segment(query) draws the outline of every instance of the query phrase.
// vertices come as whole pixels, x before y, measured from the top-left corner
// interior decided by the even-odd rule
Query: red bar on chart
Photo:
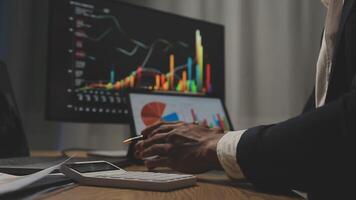
[[[191,114],[193,119],[193,123],[194,122],[198,121],[198,119],[194,110],[195,109],[191,109]]]
[[[207,92],[211,92],[211,88],[212,90],[211,85],[211,65],[209,64],[207,64],[206,69],[206,88]]]
[[[137,79],[138,85],[141,81],[142,75],[142,68],[140,65],[137,70]]]
[[[217,117],[219,122],[220,128],[224,129],[225,131],[224,122],[221,117],[220,114],[217,114]]]

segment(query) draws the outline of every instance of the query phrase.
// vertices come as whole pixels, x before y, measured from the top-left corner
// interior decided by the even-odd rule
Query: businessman
[[[198,173],[213,169],[222,168],[233,179],[239,177],[240,172],[258,188],[269,190],[289,190],[293,189],[305,191],[311,199],[356,199],[356,195],[352,191],[355,184],[355,176],[356,142],[355,138],[356,132],[356,11],[355,0],[321,0],[327,9],[326,22],[316,69],[315,89],[307,102],[303,113],[298,116],[280,123],[255,127],[245,130],[224,133],[220,130],[212,129],[200,125],[181,123],[158,123],[148,128],[142,132],[146,139],[136,144],[136,157],[145,157],[155,155],[160,155],[157,159],[146,161],[146,166],[150,169],[162,166],[169,167],[186,173]]]

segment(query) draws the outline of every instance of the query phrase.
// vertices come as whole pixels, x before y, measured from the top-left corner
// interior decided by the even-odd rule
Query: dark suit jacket
[[[258,188],[271,190],[298,189],[308,193],[310,199],[350,199],[350,194],[356,200],[356,192],[352,194],[356,187],[355,173],[356,169],[353,164],[356,159],[356,69],[356,16],[354,0],[345,0],[336,46],[325,106],[315,109],[314,91],[306,104],[303,114],[283,122],[277,124],[260,126],[248,129],[242,137],[237,148],[237,159],[245,176]]]

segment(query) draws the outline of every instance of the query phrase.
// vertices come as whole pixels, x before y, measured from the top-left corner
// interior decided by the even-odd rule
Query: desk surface
[[[260,200],[290,200],[303,199],[293,195],[277,195],[262,193],[254,190],[252,186],[243,179],[232,181],[221,171],[212,171],[204,174],[198,175],[198,185],[190,188],[182,189],[170,192],[155,192],[134,190],[113,188],[107,188],[83,186],[77,186],[73,188],[52,194],[45,199],[51,200],[74,199],[80,200],[83,199],[87,200],[88,199],[102,200],[107,199],[118,199],[122,200],[129,199],[161,200],[170,199],[172,200],[177,199],[202,199],[206,200],[213,199],[211,200],[222,199],[234,199],[243,200],[247,199]],[[52,152],[32,152],[32,155],[41,156],[54,156],[59,154]],[[144,166],[132,166],[125,168],[128,170],[145,170]],[[160,169],[160,171],[167,172],[173,172],[168,169]]]

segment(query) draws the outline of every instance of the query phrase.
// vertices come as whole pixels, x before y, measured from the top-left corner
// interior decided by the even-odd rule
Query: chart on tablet
[[[154,124],[156,122],[161,120],[162,121],[169,122],[180,121],[179,114],[178,116],[177,112],[173,112],[166,114],[165,113],[166,108],[166,104],[161,102],[150,102],[143,107],[141,113],[141,118],[144,124],[147,126]]]
[[[183,97],[160,95],[142,95],[135,98],[135,94],[131,94],[132,113],[135,119],[142,119],[137,123],[135,125],[138,132],[149,126],[160,121],[165,122],[174,122],[181,121],[189,123],[198,122],[211,128],[221,128],[228,131],[230,128],[223,108],[218,99],[214,99],[195,97]]]

